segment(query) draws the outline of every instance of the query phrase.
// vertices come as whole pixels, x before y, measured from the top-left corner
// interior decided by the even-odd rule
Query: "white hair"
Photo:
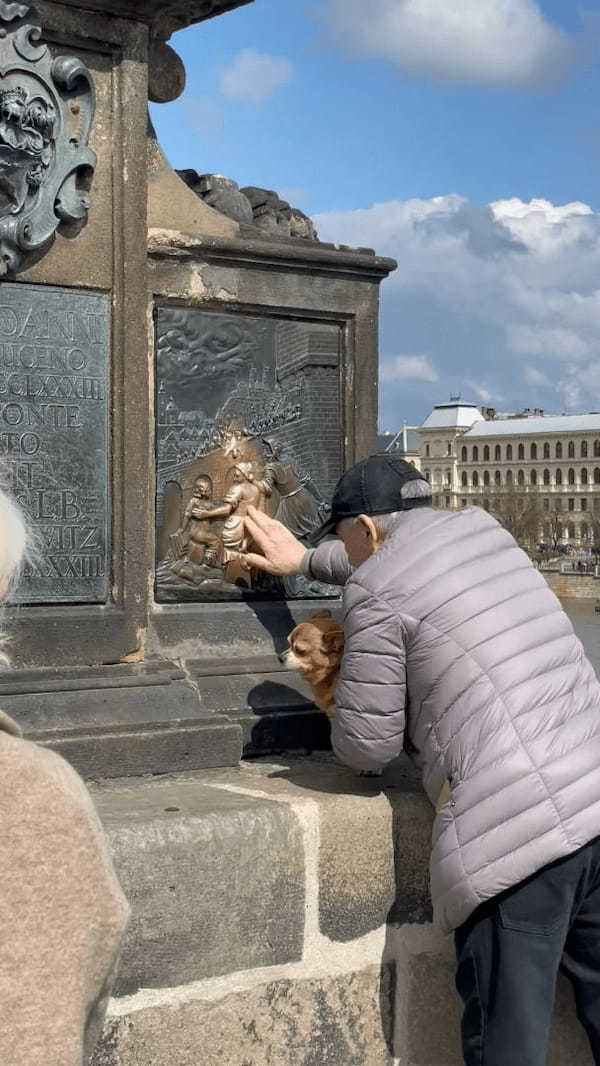
[[[400,496],[404,499],[414,499],[430,497],[432,493],[430,484],[426,480],[418,478],[407,482],[402,487]]]
[[[0,599],[6,599],[19,580],[25,561],[35,556],[34,538],[28,521],[19,505],[6,489],[6,472],[0,469]],[[9,665],[10,661],[3,648],[9,639],[0,625],[0,667]]]
[[[26,558],[30,551],[32,539],[28,524],[22,511],[14,499],[4,488],[0,486],[0,584],[7,592],[14,587],[20,576]]]
[[[401,491],[401,497],[404,499],[425,499],[431,496],[431,487],[429,483],[423,479],[415,479],[403,484]],[[382,541],[386,538],[398,518],[406,513],[406,511],[393,511],[383,514],[370,516]],[[356,522],[360,519],[358,517],[353,520]]]

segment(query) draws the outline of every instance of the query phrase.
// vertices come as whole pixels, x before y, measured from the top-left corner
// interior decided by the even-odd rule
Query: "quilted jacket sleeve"
[[[301,566],[302,573],[308,578],[329,584],[344,586],[352,571],[343,543],[339,540],[327,540],[314,549],[307,550]]]
[[[405,651],[405,631],[399,619],[386,602],[353,581],[346,587],[345,600],[346,613],[344,622],[345,648],[335,700],[336,713],[332,728],[332,745],[339,759],[356,770],[378,770],[401,754],[404,740],[406,688]]]

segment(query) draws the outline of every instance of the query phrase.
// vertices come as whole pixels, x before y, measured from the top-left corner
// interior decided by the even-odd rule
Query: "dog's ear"
[[[324,609],[311,615],[309,621],[320,618],[332,618],[331,611]]]
[[[342,629],[338,630],[333,630],[323,634],[323,644],[328,651],[338,653],[342,652],[344,648],[344,635]]]

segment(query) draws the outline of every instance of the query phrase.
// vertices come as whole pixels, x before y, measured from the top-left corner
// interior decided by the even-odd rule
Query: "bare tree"
[[[509,483],[504,486],[486,486],[481,490],[479,498],[473,501],[486,508],[512,535],[519,544],[530,549],[534,548],[540,537],[543,521],[539,495],[536,489],[530,490]]]
[[[564,516],[562,511],[556,509],[548,512],[544,516],[544,537],[549,540],[552,548],[556,550],[561,542],[564,534]]]
[[[590,544],[593,554],[600,555],[600,515],[595,515],[590,515],[589,528],[590,526]]]

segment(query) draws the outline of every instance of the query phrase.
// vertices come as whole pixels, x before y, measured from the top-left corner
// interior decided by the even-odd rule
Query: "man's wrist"
[[[306,549],[300,563],[299,572],[302,575],[307,578],[312,578],[313,576],[311,569],[311,561],[314,553],[314,549]]]

